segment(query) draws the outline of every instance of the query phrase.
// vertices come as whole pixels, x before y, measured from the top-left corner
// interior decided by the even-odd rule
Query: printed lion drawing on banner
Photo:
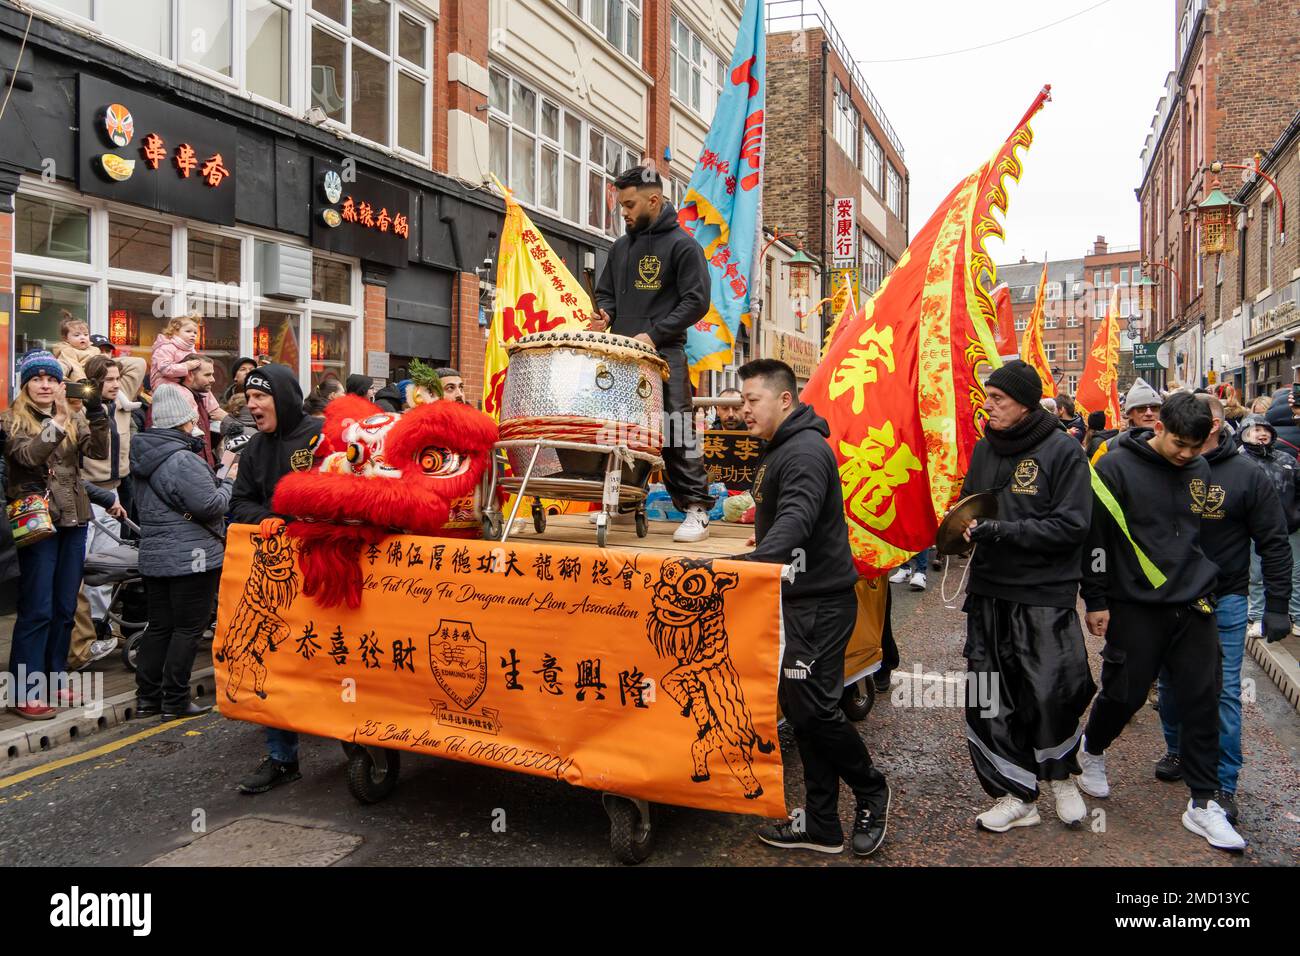
[[[647,622],[647,636],[659,657],[676,660],[676,666],[662,676],[660,687],[680,706],[682,715],[693,717],[699,730],[692,744],[693,782],[709,780],[708,757],[714,751],[720,752],[729,769],[742,785],[746,799],[756,799],[764,792],[753,771],[753,749],[756,745],[761,753],[770,753],[776,745],[757,736],[737,673],[729,656],[723,593],[738,584],[735,573],[714,571],[710,561],[675,558],[663,562],[652,596],[653,611]]]
[[[215,661],[228,663],[229,671],[225,692],[230,701],[235,702],[246,671],[252,669],[256,696],[266,699],[267,672],[265,657],[291,636],[290,627],[279,614],[291,606],[298,592],[298,577],[295,568],[293,547],[286,535],[283,520],[271,518],[262,522],[258,531],[250,535],[254,548],[254,556],[241,601],[219,647],[214,649]]]

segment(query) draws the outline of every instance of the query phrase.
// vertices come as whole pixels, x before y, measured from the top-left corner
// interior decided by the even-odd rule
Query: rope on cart
[[[522,419],[514,419],[500,423],[499,436],[502,441],[519,440],[539,440],[566,441],[606,445],[616,444],[638,452],[658,457],[662,450],[662,432],[624,422],[603,421],[577,416],[547,416]],[[611,436],[616,436],[619,441],[610,441]]]

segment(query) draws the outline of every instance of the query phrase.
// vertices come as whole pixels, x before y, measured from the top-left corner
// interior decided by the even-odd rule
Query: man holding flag
[[[665,435],[663,452],[667,487],[675,506],[687,516],[673,535],[676,542],[697,542],[708,538],[709,511],[713,503],[701,457],[695,451],[691,380],[685,350],[688,329],[701,320],[709,310],[709,271],[703,249],[679,224],[675,208],[664,199],[660,175],[651,167],[635,167],[622,173],[615,182],[627,232],[614,243],[596,288],[597,315],[588,327],[627,336],[655,347],[671,371],[664,388]]]

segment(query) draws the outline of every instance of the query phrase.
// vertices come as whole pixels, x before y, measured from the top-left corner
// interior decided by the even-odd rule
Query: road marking
[[[199,718],[192,717],[163,723],[158,726],[135,734],[118,741],[91,750],[81,754],[60,759],[5,778],[0,778],[0,790],[58,769],[100,757],[165,731],[174,729]]]

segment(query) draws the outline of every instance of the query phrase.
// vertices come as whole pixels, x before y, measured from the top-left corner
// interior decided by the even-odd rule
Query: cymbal
[[[964,531],[971,520],[996,519],[998,512],[996,493],[986,491],[968,496],[958,501],[945,517],[938,528],[935,547],[939,554],[946,555],[964,554],[970,550],[971,545],[964,537]]]

